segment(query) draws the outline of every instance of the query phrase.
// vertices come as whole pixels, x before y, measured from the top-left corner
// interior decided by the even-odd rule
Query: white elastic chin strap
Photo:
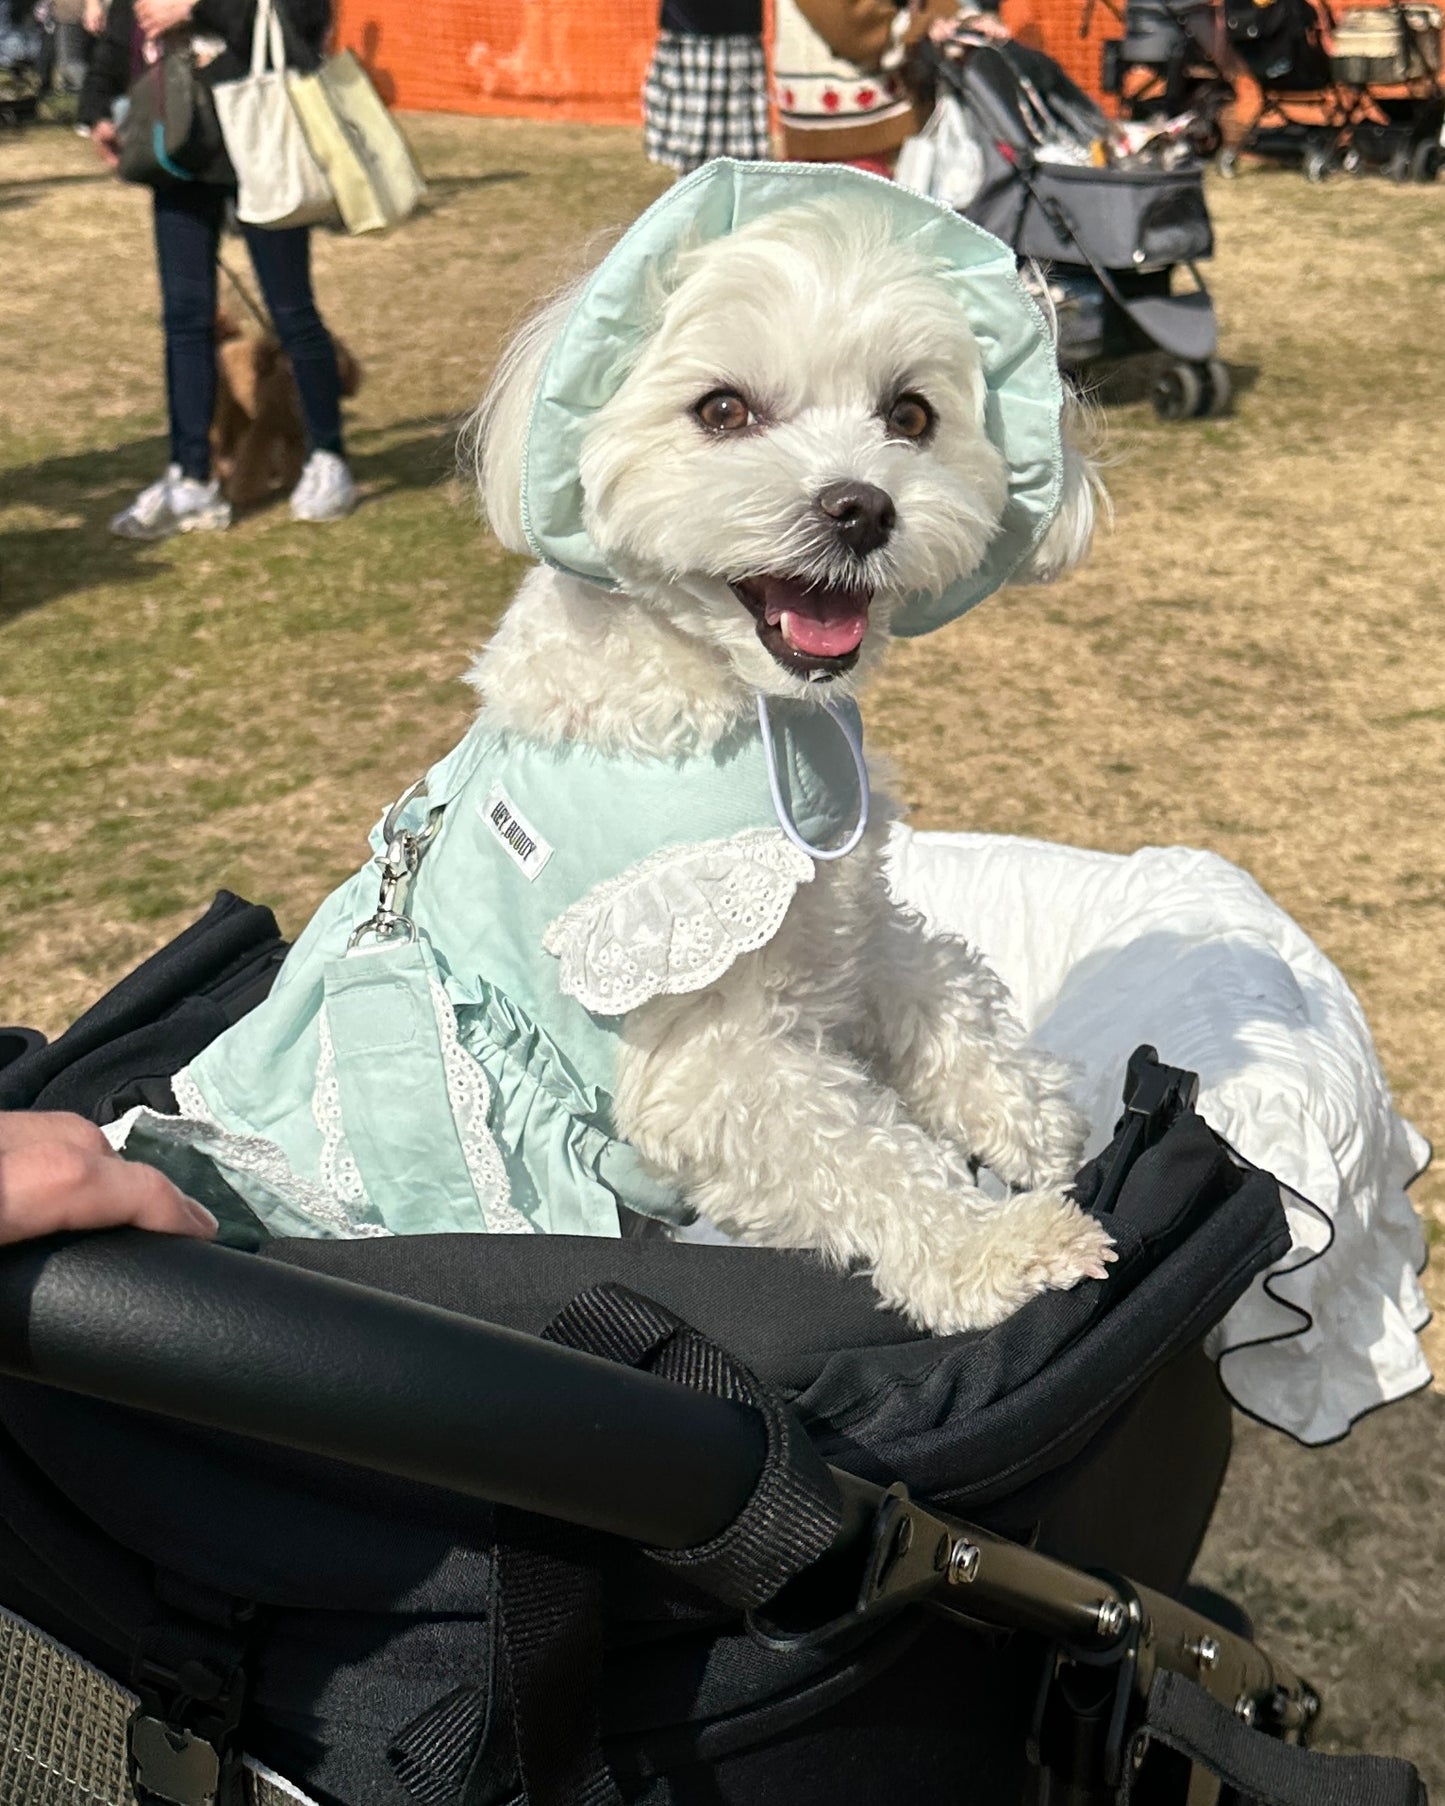
[[[862,746],[861,732],[833,702],[822,700],[821,707],[834,722],[845,739],[853,759],[859,786],[858,820],[845,841],[837,847],[825,849],[812,845],[804,838],[788,811],[782,792],[767,697],[758,691],[756,701],[772,801],[780,827],[789,840],[810,858],[820,861],[838,860],[851,852],[860,844],[868,826],[870,799],[869,779]]]

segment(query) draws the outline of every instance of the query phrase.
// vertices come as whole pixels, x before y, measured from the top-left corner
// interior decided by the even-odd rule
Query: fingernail
[[[214,1236],[219,1230],[219,1221],[210,1211],[193,1199],[186,1197],[184,1201],[193,1223],[198,1231],[208,1236]]]

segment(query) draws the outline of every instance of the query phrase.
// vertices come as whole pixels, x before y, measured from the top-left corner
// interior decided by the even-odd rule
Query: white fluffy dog
[[[587,529],[622,588],[610,592],[544,566],[527,576],[473,674],[495,725],[538,742],[581,742],[606,754],[666,758],[711,747],[752,716],[758,695],[812,703],[855,693],[886,656],[892,619],[911,597],[937,595],[981,565],[1006,507],[1009,468],[987,432],[981,350],[963,309],[930,260],[891,232],[886,209],[807,200],[686,251],[658,277],[654,319],[639,358],[587,427],[579,462]],[[1063,1066],[1025,1041],[1000,981],[963,941],[933,936],[891,900],[883,866],[890,808],[877,795],[864,843],[798,889],[778,934],[701,991],[647,1000],[623,1022],[615,1090],[618,1132],[716,1224],[748,1243],[817,1250],[835,1263],[865,1266],[882,1298],[933,1332],[993,1325],[1038,1292],[1106,1276],[1110,1238],[1066,1193],[1086,1135]],[[569,293],[541,313],[513,343],[478,414],[475,434],[484,507],[503,544],[524,552],[523,455],[534,392],[554,337],[573,303]],[[1041,581],[1071,568],[1085,552],[1094,520],[1092,470],[1067,452],[1062,503],[1023,575]],[[1016,1189],[998,1202],[977,1187],[979,1162]]]

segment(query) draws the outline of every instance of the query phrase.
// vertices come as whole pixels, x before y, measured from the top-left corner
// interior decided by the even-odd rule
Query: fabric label
[[[520,813],[500,783],[495,783],[478,812],[529,882],[537,878],[552,855],[553,848]]]

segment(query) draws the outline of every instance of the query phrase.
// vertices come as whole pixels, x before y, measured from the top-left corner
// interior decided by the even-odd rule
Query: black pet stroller
[[[1226,177],[1237,175],[1240,157],[1248,153],[1299,165],[1310,182],[1321,182],[1340,164],[1354,127],[1368,109],[1362,95],[1339,80],[1325,38],[1334,20],[1326,5],[1307,0],[1224,0],[1224,25],[1227,42],[1259,89],[1259,105],[1237,142],[1220,152],[1217,166]]]
[[[939,91],[955,95],[972,127],[981,169],[972,197],[960,210],[1015,249],[1028,280],[1034,265],[1057,320],[1060,362],[1070,369],[1139,353],[1164,352],[1170,361],[1153,389],[1159,417],[1171,421],[1226,413],[1232,400],[1229,370],[1217,354],[1217,319],[1198,264],[1213,254],[1213,232],[1203,193],[1203,168],[1182,143],[1161,147],[1169,163],[1136,156],[1126,162],[1098,163],[1112,130],[1103,112],[1050,58],[1023,46],[977,43],[961,57],[935,56]],[[1175,287],[1182,269],[1193,286]]]
[[[1101,91],[1118,97],[1123,117],[1132,120],[1164,120],[1189,115],[1188,140],[1199,156],[1209,159],[1223,149],[1222,114],[1235,98],[1235,84],[1229,71],[1234,64],[1224,39],[1222,14],[1215,0],[1127,0],[1122,15],[1112,0],[1103,0],[1124,28],[1122,37],[1105,40],[1101,48]],[[1088,37],[1095,0],[1087,0],[1080,26],[1080,36]]]
[[[1192,1079],[1139,1050],[1115,1141],[1076,1181],[1081,1202],[1109,1218],[1121,1256],[1111,1280],[1041,1297],[994,1331],[934,1340],[880,1309],[863,1277],[837,1278],[803,1255],[641,1238],[442,1236],[347,1242],[248,1239],[241,1213],[224,1248],[123,1231],[11,1248],[0,1256],[0,1676],[0,1802],[13,1806],[294,1806],[299,1792],[329,1806],[1036,1806],[1267,1801],[1277,1806],[1424,1806],[1416,1771],[1395,1760],[1325,1757],[1302,1748],[1319,1701],[1222,1597],[1190,1592],[1187,1579],[1229,1455],[1229,1407],[1199,1344],[1252,1277],[1289,1245],[1276,1181],[1235,1159],[1194,1112]],[[78,1108],[103,1121],[139,1102],[166,1109],[169,1074],[266,992],[282,952],[271,913],[223,895],[208,917],[126,981],[52,1047],[15,1034],[0,1073],[0,1107]]]

